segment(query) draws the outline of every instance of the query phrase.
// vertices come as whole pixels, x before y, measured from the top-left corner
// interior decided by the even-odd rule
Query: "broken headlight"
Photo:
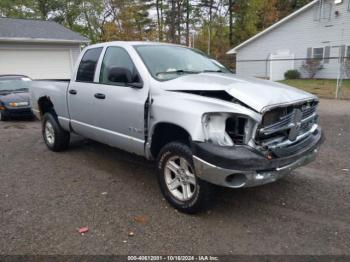
[[[205,139],[206,141],[217,145],[224,146],[232,146],[236,144],[243,144],[245,137],[245,130],[247,119],[243,117],[227,113],[210,113],[204,115],[202,120],[203,124]]]

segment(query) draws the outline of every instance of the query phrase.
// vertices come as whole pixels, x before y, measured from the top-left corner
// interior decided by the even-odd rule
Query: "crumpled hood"
[[[29,102],[29,100],[30,96],[28,92],[17,92],[13,93],[8,93],[4,94],[0,93],[0,101],[6,105],[7,105],[12,102]]]
[[[264,111],[267,107],[271,107],[286,104],[290,104],[313,99],[317,99],[317,97],[309,93],[286,85],[270,81],[253,78],[248,78],[238,77],[232,74],[212,73],[204,73],[200,74],[188,75],[171,80],[160,83],[162,89],[173,91],[225,91],[233,97],[259,112]]]

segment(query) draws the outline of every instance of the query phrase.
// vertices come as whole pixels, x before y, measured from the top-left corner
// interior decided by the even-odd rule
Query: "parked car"
[[[5,121],[12,117],[33,117],[33,116],[30,104],[29,83],[32,80],[28,77],[23,75],[0,75],[0,120]]]
[[[212,184],[232,188],[239,188],[257,186],[273,182],[288,174],[294,169],[310,162],[315,158],[323,136],[318,123],[317,109],[318,99],[312,94],[284,85],[269,81],[238,77],[231,73],[218,63],[192,49],[175,45],[144,42],[113,42],[89,46],[83,51],[71,80],[66,82],[32,82],[31,99],[34,113],[42,119],[42,134],[47,147],[53,151],[59,151],[69,148],[70,133],[74,132],[80,135],[145,157],[150,160],[157,159],[157,176],[162,193],[171,205],[183,212],[194,213],[206,205]]]

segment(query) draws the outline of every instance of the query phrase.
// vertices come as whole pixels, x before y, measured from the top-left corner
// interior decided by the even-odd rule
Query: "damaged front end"
[[[290,173],[293,169],[307,164],[315,159],[318,149],[323,140],[323,136],[318,123],[317,106],[319,101],[313,99],[277,107],[266,108],[262,114],[261,121],[257,122],[244,114],[224,113],[205,113],[202,119],[205,142],[193,142],[194,162],[198,176],[205,180],[218,185],[235,188],[257,186],[273,182]],[[242,102],[221,94],[220,97],[226,97],[225,100],[245,106]],[[204,96],[209,96],[207,91]],[[218,93],[214,94],[218,99]],[[247,110],[253,110],[247,106]]]
[[[284,157],[293,154],[307,145],[310,138],[315,132],[318,132],[318,118],[317,111],[318,101],[314,100],[288,106],[274,108],[266,111],[263,115],[262,122],[259,126],[255,138],[255,142],[258,149],[264,152],[270,152],[276,157]]]

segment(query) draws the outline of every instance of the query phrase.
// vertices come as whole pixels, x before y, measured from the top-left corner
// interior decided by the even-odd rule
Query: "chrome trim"
[[[273,149],[287,146],[298,143],[301,140],[305,138],[315,132],[319,126],[316,124],[314,124],[310,130],[298,136],[297,137],[295,141],[287,140],[284,141],[280,143],[272,145],[269,146],[270,149]]]
[[[276,108],[283,107],[287,107],[293,105],[299,105],[307,102],[311,102],[313,101],[317,102],[320,100],[316,97],[310,97],[312,98],[303,99],[295,101],[292,101],[288,103],[275,104],[273,105],[266,106],[262,109],[260,113],[265,114],[263,113],[267,113],[266,112]]]
[[[70,119],[65,117],[58,116],[58,119],[61,120],[66,121],[70,121]]]
[[[265,134],[263,135],[268,135],[281,131],[289,129],[296,126],[296,123],[290,123],[291,120],[292,122],[292,117],[294,116],[294,112],[287,117],[279,122],[276,123],[266,127],[259,130],[259,132]],[[316,113],[312,114],[312,115],[302,119],[301,122],[301,124],[303,124],[312,120],[317,117],[317,114]],[[276,126],[281,126],[279,127]]]
[[[280,117],[278,121],[267,126],[261,128],[256,132],[255,141],[259,149],[268,150],[285,147],[294,144],[310,135],[318,128],[317,121],[318,117],[317,112],[318,103],[317,103],[310,106],[306,107],[302,104],[292,104],[291,106],[295,105],[297,107],[290,113],[286,115]],[[281,131],[285,131],[282,134]]]
[[[75,123],[79,125],[80,125],[97,130],[114,135],[133,141],[144,144],[145,142],[145,141],[140,139],[123,134],[113,131],[105,129],[95,126],[84,123],[75,120],[71,120],[70,119],[71,123]]]

